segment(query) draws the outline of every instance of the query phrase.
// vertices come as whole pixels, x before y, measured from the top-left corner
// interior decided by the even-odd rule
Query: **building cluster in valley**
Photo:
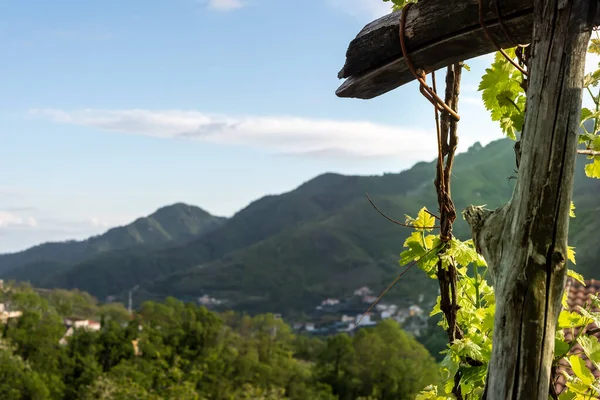
[[[78,330],[95,331],[100,331],[102,327],[101,323],[97,321],[89,319],[71,318],[64,318],[63,321],[65,332],[59,342],[60,345],[65,345],[68,343],[68,339]],[[0,324],[6,324],[13,320],[17,319],[23,315],[22,311],[14,309],[15,308],[11,301],[5,300],[4,302],[0,302]],[[132,341],[133,350],[136,355],[141,355],[138,344],[138,339]],[[0,293],[5,293],[11,290],[9,289],[5,289],[3,280],[0,279]]]
[[[427,326],[428,315],[419,304],[405,304],[401,305],[380,301],[370,311],[366,313],[369,306],[376,302],[377,298],[369,287],[364,286],[355,290],[352,296],[345,298],[328,298],[323,300],[308,317],[305,321],[292,322],[293,329],[297,332],[319,335],[329,335],[343,332],[352,333],[358,328],[374,326],[379,322],[386,319],[393,319],[402,325],[403,329],[418,337]],[[419,297],[419,303],[423,302],[423,296]]]
[[[401,324],[404,330],[418,337],[427,328],[429,315],[423,310],[423,295],[420,296],[417,303],[398,302],[398,304],[378,300],[369,287],[363,286],[353,291],[352,295],[342,298],[325,298],[311,312],[299,319],[286,320],[292,327],[295,332],[321,336],[332,335],[345,332],[351,334],[360,328],[375,326],[382,320],[391,319]],[[100,322],[88,319],[64,318],[65,332],[59,343],[65,345],[69,338],[78,330],[98,331],[102,328]],[[10,302],[0,303],[0,323],[6,323],[12,319],[19,318],[23,313],[19,310],[14,310]],[[225,301],[205,295],[196,300],[200,305],[210,308],[215,308],[225,303]],[[276,318],[281,318],[281,314],[275,314]],[[376,302],[369,312],[365,312]],[[0,279],[0,291],[3,283]]]

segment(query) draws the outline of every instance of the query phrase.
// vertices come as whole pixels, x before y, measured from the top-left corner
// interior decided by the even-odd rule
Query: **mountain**
[[[292,192],[296,198],[307,198],[318,204],[331,204],[330,210],[313,219],[227,254],[212,261],[161,277],[148,284],[142,285],[142,293],[163,296],[174,294],[191,298],[205,293],[217,298],[229,300],[234,308],[255,312],[272,309],[289,314],[313,307],[325,298],[350,295],[357,287],[368,285],[379,290],[388,285],[401,270],[398,265],[398,255],[402,250],[402,244],[411,230],[390,223],[373,209],[365,197],[366,191],[380,209],[396,219],[403,220],[405,214],[414,215],[424,205],[435,211],[434,162],[418,164],[408,171],[376,177],[349,177],[326,175],[316,178]],[[483,148],[477,145],[457,157],[454,173],[453,194],[458,211],[473,202],[495,207],[504,203],[511,195],[515,181],[507,179],[513,174],[514,152],[509,141],[500,141]],[[435,284],[416,270],[405,275],[387,297],[415,300],[424,292],[428,301],[436,295]],[[454,232],[461,238],[469,238],[469,227],[459,218]],[[200,240],[187,246],[201,245],[205,240]],[[235,215],[228,223],[234,223]]]
[[[380,291],[399,274],[398,255],[410,230],[387,221],[372,208],[364,195],[367,191],[380,210],[401,221],[405,214],[415,215],[422,206],[437,210],[433,181],[435,172],[434,162],[421,162],[406,171],[378,176],[346,176],[328,173],[317,177],[282,195],[264,197],[252,203],[215,229],[188,242],[154,250],[135,247],[106,252],[71,265],[32,264],[21,267],[20,279],[30,280],[35,286],[79,288],[102,298],[109,295],[123,295],[134,285],[141,285],[135,296],[136,301],[174,296],[184,300],[193,300],[204,294],[226,301],[226,307],[253,312],[273,311],[294,314],[309,311],[324,298],[349,295],[355,288],[366,285]],[[457,156],[453,173],[452,194],[458,212],[470,204],[485,205],[489,208],[500,206],[510,198],[515,182],[513,143],[505,138],[483,147],[477,144]],[[594,267],[600,255],[593,232],[600,226],[597,197],[600,193],[600,182],[584,177],[582,158],[577,170],[574,198],[577,217],[571,221],[571,245],[576,246],[578,270],[590,278],[600,278]],[[436,296],[436,283],[426,278],[416,269],[404,275],[387,297],[414,302],[424,293],[426,302]],[[459,216],[454,227],[456,236],[463,239],[470,237],[469,228]]]
[[[20,252],[0,255],[0,273],[9,278],[24,277],[30,279],[31,274],[43,276],[50,271],[56,270],[62,267],[81,262],[91,257],[111,251],[135,248],[142,251],[168,245],[181,244],[194,239],[219,227],[225,222],[225,218],[213,216],[200,208],[180,203],[162,207],[149,216],[138,219],[128,225],[111,229],[104,233],[85,240],[50,243],[45,243]]]

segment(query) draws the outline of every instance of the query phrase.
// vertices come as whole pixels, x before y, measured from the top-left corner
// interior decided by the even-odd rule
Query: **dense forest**
[[[163,303],[146,302],[131,316],[120,303],[99,305],[93,297],[83,292],[62,290],[40,291],[26,285],[12,283],[2,289],[0,301],[7,309],[22,311],[21,315],[4,321],[0,343],[0,397],[4,400],[33,399],[274,399],[408,399],[428,384],[437,381],[435,361],[428,351],[394,321],[385,321],[372,328],[359,329],[351,335],[341,334],[323,339],[292,334],[291,328],[272,314],[249,316],[231,312],[217,314],[197,305],[170,298]],[[66,337],[65,321],[98,318],[99,329],[76,328]]]

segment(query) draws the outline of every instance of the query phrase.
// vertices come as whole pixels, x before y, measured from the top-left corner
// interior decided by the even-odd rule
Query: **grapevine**
[[[454,337],[450,335],[444,358],[439,367],[442,384],[427,386],[416,396],[417,400],[479,399],[483,396],[488,364],[491,357],[495,310],[494,291],[486,278],[487,268],[485,260],[476,250],[472,240],[463,241],[432,233],[436,224],[434,216],[426,208],[422,208],[415,217],[406,216],[406,224],[415,229],[402,245],[405,249],[400,255],[400,266],[415,263],[431,279],[441,279],[440,275],[451,269],[456,270],[456,286],[453,291],[457,299],[456,309],[451,316],[460,335]],[[565,373],[566,389],[561,393],[555,393],[553,385],[549,394],[551,398],[563,400],[570,399],[584,400],[600,396],[600,379],[595,377],[587,367],[581,354],[572,354],[573,347],[579,343],[583,352],[596,368],[600,369],[600,343],[588,330],[588,325],[595,323],[600,327],[600,313],[592,310],[600,308],[600,298],[591,295],[591,303],[581,308],[579,313],[566,311],[566,292],[563,296],[563,307],[556,328],[555,351],[553,374],[555,379],[556,368],[561,360],[566,360],[573,371],[573,376]],[[520,154],[518,136],[524,137],[523,127],[525,119],[527,79],[513,64],[526,62],[523,47],[503,50],[512,62],[499,52],[495,54],[494,60],[482,77],[478,89],[481,93],[483,103],[493,121],[498,123],[504,135],[517,142],[515,147],[518,167]],[[595,70],[584,77],[584,91],[590,97],[593,107],[581,109],[580,153],[586,156],[585,174],[591,178],[600,179],[600,70],[600,62]],[[449,332],[449,313],[444,311],[443,292],[439,297],[429,316],[442,313],[441,328]],[[417,0],[382,0],[391,3],[394,11],[401,10]],[[588,50],[590,54],[600,55],[600,38],[596,31],[596,37],[591,40]],[[565,340],[564,329],[578,329],[579,333],[569,341]],[[569,269],[567,275],[585,285],[583,276]],[[575,249],[568,246],[568,260],[575,265]],[[572,202],[570,216],[575,219],[575,206]]]

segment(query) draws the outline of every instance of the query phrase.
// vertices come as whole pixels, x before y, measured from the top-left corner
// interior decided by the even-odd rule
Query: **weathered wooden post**
[[[586,49],[594,23],[598,20],[598,0],[496,0],[503,14],[504,28],[509,28],[517,41],[531,44],[527,106],[517,183],[512,198],[505,206],[493,211],[469,206],[464,216],[471,225],[476,246],[485,258],[494,279],[496,306],[492,357],[489,366],[485,398],[494,400],[517,399],[521,400],[548,399],[550,372],[554,351],[554,336],[566,274],[568,222],[577,148]],[[480,27],[477,1],[468,0],[422,0],[408,10],[406,27],[408,48],[412,61],[427,72],[495,50]],[[366,26],[349,46],[346,64],[338,76],[347,79],[337,92],[340,97],[373,98],[408,82],[413,78],[404,62],[398,41],[399,13],[393,13]],[[503,47],[515,46],[503,32],[491,7],[487,7],[485,18],[494,39]]]

